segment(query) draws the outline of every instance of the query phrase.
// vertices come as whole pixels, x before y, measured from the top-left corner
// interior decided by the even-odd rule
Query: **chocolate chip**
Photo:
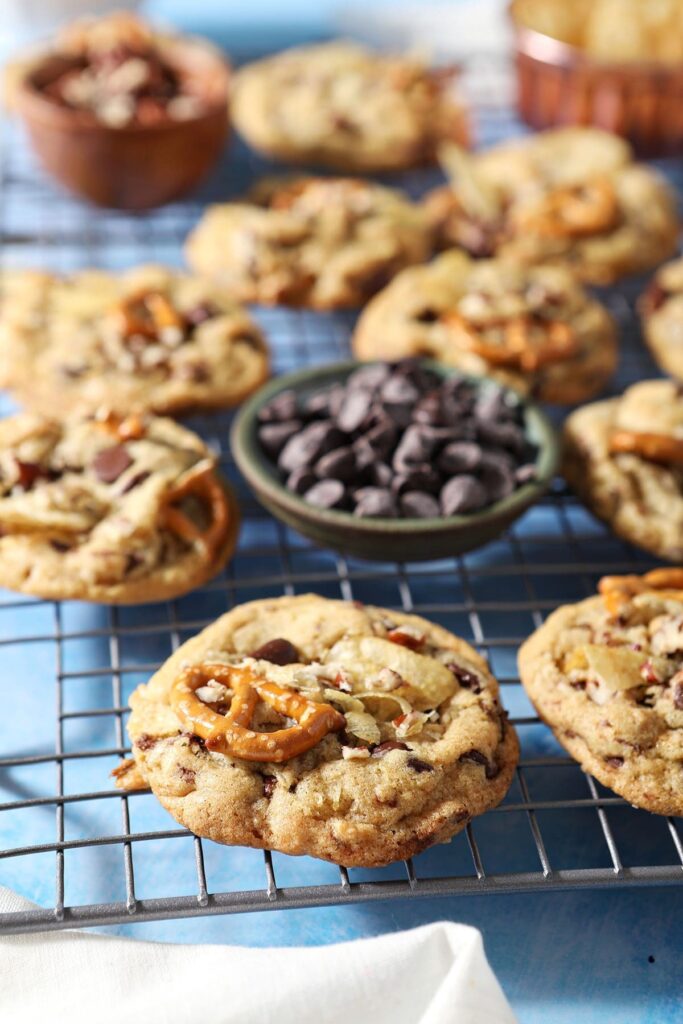
[[[347,379],[347,387],[373,391],[378,389],[390,375],[390,365],[383,363],[378,363],[374,364],[369,364],[354,371]]]
[[[485,506],[489,501],[487,491],[476,478],[470,475],[460,475],[454,477],[445,484],[440,493],[440,502],[443,515],[450,516],[464,514],[475,511]]]
[[[145,481],[151,476],[151,472],[147,470],[143,470],[135,474],[134,474],[125,482],[124,486],[120,488],[119,493],[122,495],[128,493],[132,490],[137,487]]]
[[[191,309],[184,312],[183,316],[186,323],[190,326],[195,328],[201,324],[219,315],[219,310],[214,305],[207,301],[199,304]]]
[[[387,464],[380,462],[376,462],[371,467],[372,482],[377,486],[383,488],[389,488],[394,477],[392,470]]]
[[[303,466],[309,466],[323,454],[341,445],[344,441],[344,437],[331,420],[322,420],[310,424],[288,440],[278,459],[278,464],[281,469],[288,472]]]
[[[59,553],[64,553],[70,550],[70,545],[61,541],[55,539],[51,539],[49,543],[52,548]]]
[[[479,479],[487,494],[489,503],[500,501],[511,494],[515,488],[515,478],[511,462],[503,456],[498,456],[492,453],[483,453],[478,473]]]
[[[155,735],[151,735],[147,733],[143,733],[134,740],[134,746],[143,751],[151,749],[159,742],[162,737]]]
[[[356,469],[356,461],[353,449],[349,446],[342,446],[327,453],[319,458],[313,468],[318,477],[325,478],[331,478],[345,482],[351,481],[354,477]]]
[[[422,310],[421,310],[414,314],[414,319],[418,322],[424,324],[431,324],[437,322],[441,315],[434,309],[428,307]]]
[[[518,486],[522,486],[537,480],[537,468],[535,464],[527,464],[519,467],[515,470],[515,481]]]
[[[203,383],[209,381],[211,376],[208,364],[202,361],[185,362],[175,368],[175,377],[195,383]]]
[[[282,392],[261,408],[258,413],[258,419],[260,423],[267,423],[278,422],[296,419],[298,415],[297,400],[296,393],[291,389]]]
[[[464,762],[469,761],[484,766],[485,770],[485,778],[490,779],[497,777],[501,770],[498,764],[490,761],[484,753],[475,749],[473,749],[460,756],[459,761]]]
[[[408,745],[400,741],[388,740],[390,741],[385,741],[372,748],[371,753],[371,757],[376,758],[382,758],[390,751],[395,750],[410,751],[411,749]]]
[[[15,458],[15,463],[18,474],[18,484],[22,490],[27,491],[31,490],[36,481],[40,479],[50,479],[50,471],[39,463],[22,460]]]
[[[269,799],[274,793],[277,783],[276,777],[269,775],[263,775],[263,792],[265,797]]]
[[[524,445],[524,434],[522,428],[515,424],[488,420],[477,424],[477,433],[480,440],[485,443],[495,445],[515,451],[521,451]]]
[[[672,697],[674,706],[679,710],[683,710],[683,681],[678,681],[673,688]]]
[[[264,424],[259,431],[259,438],[262,446],[268,455],[274,458],[278,456],[289,440],[301,431],[303,424],[300,420],[288,420]]]
[[[370,403],[369,393],[361,390],[346,391],[337,415],[336,420],[339,429],[350,434],[358,430],[366,419]]]
[[[296,647],[289,641],[283,638],[276,638],[265,643],[260,647],[250,653],[250,657],[282,666],[299,663],[301,659],[300,655]]]
[[[430,772],[434,770],[434,766],[418,758],[412,757],[407,760],[407,766],[418,773]]]
[[[437,518],[440,514],[440,508],[439,503],[433,495],[423,491],[406,491],[400,497],[399,503],[403,515],[410,518]]]
[[[348,503],[345,489],[341,481],[331,479],[320,481],[304,494],[304,499],[310,504],[318,508],[327,509],[343,508]]]
[[[609,766],[613,768],[617,769],[623,766],[624,762],[624,758],[619,756],[611,756],[605,758],[605,763]]]
[[[476,443],[469,441],[456,441],[447,445],[440,453],[437,462],[439,469],[443,472],[450,475],[462,473],[473,473],[478,467],[481,461],[482,454],[481,447]]]
[[[302,409],[303,414],[309,418],[317,417],[334,418],[338,413],[345,394],[345,389],[340,385],[333,385],[305,399]]]
[[[448,664],[447,667],[453,674],[462,687],[470,690],[476,694],[480,693],[482,689],[481,682],[478,676],[454,662]]]
[[[301,468],[293,471],[286,480],[286,488],[296,494],[302,495],[316,484],[316,478],[312,471],[305,468]]]
[[[354,499],[356,503],[353,515],[369,518],[394,518],[397,514],[397,508],[395,498],[389,490],[377,487],[364,487],[355,492]]]
[[[124,445],[118,444],[100,450],[93,459],[92,466],[93,471],[100,481],[107,484],[115,482],[134,462]]]

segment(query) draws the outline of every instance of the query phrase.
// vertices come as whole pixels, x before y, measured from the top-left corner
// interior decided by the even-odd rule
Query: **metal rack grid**
[[[409,567],[357,561],[319,550],[268,516],[256,503],[237,474],[227,448],[228,416],[193,419],[192,425],[221,452],[221,460],[238,493],[244,519],[239,548],[227,570],[201,590],[173,602],[132,609],[46,602],[0,592],[0,670],[6,686],[16,744],[0,751],[0,880],[37,900],[39,908],[0,915],[0,932],[13,933],[81,926],[425,896],[681,883],[683,879],[683,840],[675,822],[636,811],[581,771],[537,720],[516,678],[515,649],[556,605],[586,597],[604,572],[644,571],[648,558],[610,535],[557,483],[552,493],[499,540],[463,557]],[[128,751],[125,724],[127,697],[179,644],[233,604],[264,596],[308,591],[412,610],[438,621],[474,643],[490,660],[523,745],[515,783],[499,808],[478,819],[448,845],[428,851],[411,861],[374,871],[345,870],[314,860],[217,846],[178,828],[147,792],[124,795],[110,786],[109,772]],[[91,211],[54,190],[35,169],[20,141],[8,131],[3,152],[0,186],[0,232],[3,264],[69,269],[88,264],[115,268],[146,260],[181,261],[181,241],[200,213],[201,202],[179,205],[142,218]],[[270,310],[256,312],[271,339],[277,371],[346,357],[352,317]],[[508,69],[480,57],[469,66],[465,82],[475,102],[480,142],[489,143],[520,130],[506,104]],[[633,311],[636,285],[603,295],[619,321],[623,342],[622,366],[614,388],[656,373],[640,339]],[[206,190],[205,198],[234,193],[264,166],[239,149]],[[45,688],[54,682],[55,719],[46,714]],[[429,175],[416,175],[403,182],[418,192],[429,182]]]

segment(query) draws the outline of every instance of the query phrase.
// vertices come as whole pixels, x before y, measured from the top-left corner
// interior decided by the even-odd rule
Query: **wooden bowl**
[[[291,389],[303,397],[320,389],[345,380],[352,372],[367,363],[347,362],[300,371],[274,380],[260,390],[241,410],[232,427],[231,448],[238,467],[262,504],[277,518],[321,546],[372,561],[412,562],[451,557],[481,546],[499,535],[549,488],[558,465],[559,445],[551,424],[538,407],[521,396],[517,396],[523,407],[527,436],[538,448],[537,479],[521,487],[507,498],[473,514],[427,519],[364,519],[343,511],[318,509],[286,489],[274,464],[262,449],[257,434],[259,410],[282,391]],[[500,386],[490,379],[471,377],[443,364],[424,359],[424,365],[445,378],[458,375],[465,376],[481,389]]]
[[[514,29],[518,111],[523,120],[533,128],[539,130],[565,125],[590,125],[627,138],[640,156],[649,157],[675,155],[683,152],[683,65],[651,61],[613,62],[595,59],[577,47],[546,35],[520,23],[515,16],[515,3],[511,2],[510,14]]]
[[[33,148],[45,170],[69,190],[99,206],[130,210],[149,209],[176,200],[194,189],[216,164],[229,132],[228,109],[230,71],[220,52],[201,40],[168,37],[163,44],[163,56],[172,64],[191,76],[203,105],[202,114],[185,120],[165,120],[153,125],[106,126],[87,113],[61,106],[46,97],[40,88],[54,58],[44,54],[16,69],[9,90],[9,105],[23,119]]]

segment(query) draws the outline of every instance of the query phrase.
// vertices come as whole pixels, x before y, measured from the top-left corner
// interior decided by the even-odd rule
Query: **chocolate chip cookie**
[[[569,483],[595,515],[606,522],[618,535],[662,558],[672,561],[683,561],[683,396],[674,381],[656,380],[634,384],[619,397],[591,404],[573,413],[566,422],[564,474]]]
[[[304,178],[264,180],[250,195],[251,201],[210,206],[189,238],[185,249],[188,262],[197,272],[207,276],[245,301],[326,309],[358,307],[389,281],[400,269],[428,258],[431,250],[431,237],[422,210],[398,192],[361,179],[308,177]]]
[[[616,334],[612,318],[600,303],[588,296],[570,272],[560,267],[538,266],[524,267],[500,260],[474,260],[455,250],[442,255],[430,264],[405,270],[367,306],[360,318],[352,342],[356,355],[363,360],[396,359],[412,355],[429,356],[469,373],[486,374],[545,401],[567,404],[580,402],[600,391],[614,371],[617,358]]]
[[[0,385],[10,389],[28,409],[57,418],[90,413],[104,406],[126,412],[133,410],[176,414],[190,410],[220,408],[236,404],[262,384],[269,372],[268,350],[260,329],[226,289],[207,281],[160,266],[141,266],[120,275],[91,269],[65,277],[37,271],[7,271],[0,279],[1,298],[0,313]]]
[[[128,726],[134,757],[114,771],[122,789],[149,786],[166,809],[196,834],[225,843],[311,855],[349,866],[376,866],[410,856],[459,832],[472,817],[496,805],[509,788],[518,755],[517,737],[498,701],[498,686],[483,659],[466,643],[418,616],[310,595],[256,601],[236,608],[180,648],[149,682],[133,692]]]
[[[683,259],[677,259],[665,265],[659,269],[641,299],[639,305],[643,326],[644,336],[655,359],[662,369],[679,380],[683,380]]]
[[[540,133],[520,141],[508,142],[473,156],[454,146],[442,148],[442,161],[452,183],[433,191],[424,201],[441,249],[459,245],[475,257],[496,255],[525,265],[548,264],[567,266],[585,283],[607,285],[626,275],[646,271],[674,253],[680,228],[673,192],[654,169],[634,163],[627,142],[593,128],[568,128]]]
[[[47,599],[73,599],[126,604],[161,600],[180,595],[207,581],[224,565],[235,544],[238,520],[234,499],[216,472],[215,458],[198,436],[168,419],[110,414],[58,422],[27,413],[0,421],[0,558],[3,586]]]
[[[454,91],[454,73],[446,69],[432,70],[415,57],[382,54],[345,40],[290,49],[249,65],[236,75],[231,110],[235,126],[253,148],[284,161],[322,166],[351,173],[369,173],[410,168],[434,161],[438,143],[447,138],[464,143],[469,133],[462,105]]]
[[[637,806],[662,815],[683,815],[683,573],[681,569],[663,569],[642,576],[608,577],[600,582],[601,595],[556,610],[520,649],[519,664],[522,683],[539,713],[565,749],[597,780]]]

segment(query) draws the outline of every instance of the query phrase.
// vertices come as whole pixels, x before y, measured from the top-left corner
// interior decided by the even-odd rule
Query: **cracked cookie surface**
[[[474,260],[454,249],[425,266],[403,270],[367,307],[360,317],[352,341],[355,354],[362,360],[388,359],[395,360],[410,356],[429,356],[468,373],[489,375],[521,391],[546,401],[569,404],[582,401],[600,391],[615,369],[617,357],[616,333],[611,316],[564,268],[540,266],[524,268],[496,260]]]
[[[119,275],[91,269],[65,277],[37,271],[6,271],[0,280],[0,384],[13,392],[28,409],[58,418],[95,411],[101,407],[175,414],[193,409],[220,408],[235,405],[261,385],[268,376],[269,358],[264,337],[245,309],[241,308],[227,290],[199,278],[150,264]]]
[[[149,785],[166,810],[195,833],[224,843],[269,848],[292,854],[309,854],[344,865],[381,865],[413,854],[462,830],[471,818],[498,804],[510,785],[518,755],[517,737],[500,706],[497,685],[484,660],[464,641],[417,616],[309,595],[257,601],[236,608],[180,648],[150,681],[132,694],[129,729],[134,759],[115,771],[121,788]],[[219,750],[214,739],[200,739],[174,696],[180,679],[207,663],[222,679],[208,679],[195,693],[207,710],[232,713],[230,674],[248,670],[262,684],[279,686],[343,717],[308,751],[283,761],[247,760]],[[287,722],[262,703],[253,714],[258,742],[266,742]],[[273,739],[274,757],[282,755]]]
[[[655,813],[679,815],[683,813],[683,591],[665,590],[632,594],[619,602],[618,610],[610,610],[603,595],[557,609],[520,649],[519,664],[522,683],[542,719],[548,724],[563,747],[596,779],[635,805]]]
[[[542,263],[567,267],[587,284],[607,285],[624,276],[648,270],[674,253],[680,229],[674,194],[663,178],[651,168],[634,162],[627,142],[594,128],[566,128],[536,134],[524,139],[505,143],[473,156],[444,146],[442,157],[452,183],[436,189],[425,198],[425,207],[441,248],[461,246],[475,257],[496,256],[526,265]]]
[[[564,432],[565,450],[563,473],[570,485],[596,516],[603,520],[620,536],[660,557],[677,562],[683,560],[683,463],[675,457],[677,449],[683,450],[683,396],[675,383],[666,379],[638,383],[627,389],[622,396],[591,404],[572,413],[566,422]],[[654,438],[662,455],[653,450],[614,450],[614,436],[625,434],[637,443],[639,438]]]
[[[328,309],[359,307],[403,268],[428,258],[431,247],[430,233],[421,209],[397,191],[361,179],[308,177],[264,180],[250,193],[249,201],[210,206],[189,237],[186,247],[187,261],[198,272],[211,278],[244,301]]]
[[[430,70],[421,60],[406,56],[382,54],[348,41],[293,48],[248,65],[236,75],[231,106],[235,126],[253,148],[285,161],[321,166],[352,173],[367,173],[405,169],[433,162],[439,142],[446,138],[464,142],[468,134],[464,111],[453,90],[453,74]]]
[[[216,473],[215,458],[198,436],[168,419],[137,416],[71,420],[63,424],[27,413],[0,421],[0,556],[4,586],[48,599],[73,599],[112,603],[140,603],[165,599],[185,593],[215,575],[233,551],[239,519],[234,499]]]

